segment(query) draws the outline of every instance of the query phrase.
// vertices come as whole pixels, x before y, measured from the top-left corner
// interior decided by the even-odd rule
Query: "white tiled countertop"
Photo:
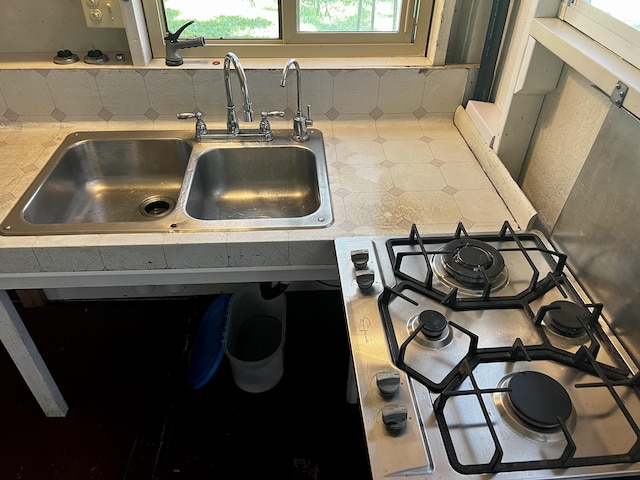
[[[387,115],[374,119],[367,115],[341,115],[337,120],[316,116],[314,125],[324,136],[335,223],[328,228],[272,231],[180,233],[26,236],[0,236],[0,276],[12,279],[24,274],[39,274],[51,272],[156,271],[183,269],[260,269],[330,265],[335,265],[333,240],[338,237],[368,235],[406,235],[414,222],[422,233],[453,232],[458,222],[463,222],[468,231],[495,231],[507,220],[517,229],[527,227],[518,225],[458,131],[450,116],[427,116],[419,119],[412,115]],[[160,118],[155,120],[142,119],[138,122],[53,122],[5,125],[0,128],[0,216],[4,218],[67,134],[82,130],[142,130],[185,129],[189,124]],[[283,123],[273,122],[274,128],[290,128],[290,119]],[[210,116],[209,125],[216,126]]]

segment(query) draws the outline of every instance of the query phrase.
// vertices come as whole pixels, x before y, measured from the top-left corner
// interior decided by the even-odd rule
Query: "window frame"
[[[405,56],[425,57],[432,18],[434,0],[408,0],[404,3],[401,15],[399,33],[371,32],[297,32],[296,0],[281,0],[283,38],[274,40],[207,40],[204,47],[185,49],[179,51],[183,57],[208,58],[220,57],[230,50],[242,57],[269,58],[301,57],[314,58],[339,57],[382,57]],[[142,0],[153,58],[164,58],[166,30],[162,0]],[[190,38],[188,27],[180,38]]]
[[[640,32],[632,27],[591,5],[581,0],[563,0],[558,16],[562,20],[573,26],[623,59],[637,68],[640,68]]]

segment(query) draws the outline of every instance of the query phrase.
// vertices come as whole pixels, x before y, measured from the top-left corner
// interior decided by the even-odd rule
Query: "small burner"
[[[448,322],[443,314],[434,310],[425,310],[419,314],[419,320],[422,325],[421,329],[421,333],[431,340],[436,340],[442,336],[446,331],[448,326]]]
[[[513,374],[508,383],[508,397],[515,413],[524,421],[532,426],[544,429],[552,429],[560,426],[560,421],[565,422],[569,419],[572,411],[572,403],[568,394],[561,384],[547,375],[537,372],[524,371]]]
[[[442,348],[450,344],[454,339],[453,331],[444,315],[438,311],[432,310],[424,310],[413,315],[407,320],[407,332],[410,334],[419,333],[412,338],[418,344],[431,349],[437,349]]]
[[[584,333],[585,329],[583,325],[588,325],[591,313],[586,307],[568,301],[560,300],[551,303],[547,312],[550,328],[557,333],[563,336],[572,338],[577,337]]]

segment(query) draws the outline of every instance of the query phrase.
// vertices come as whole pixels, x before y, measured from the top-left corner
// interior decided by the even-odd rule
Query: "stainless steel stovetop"
[[[359,403],[361,408],[373,479],[406,476],[428,479],[473,478],[598,478],[640,474],[640,398],[636,376],[638,369],[617,340],[602,315],[602,306],[592,302],[565,265],[566,257],[555,251],[540,232],[514,232],[506,222],[500,232],[468,235],[462,224],[451,235],[421,236],[415,227],[404,237],[353,237],[336,239],[335,243]]]

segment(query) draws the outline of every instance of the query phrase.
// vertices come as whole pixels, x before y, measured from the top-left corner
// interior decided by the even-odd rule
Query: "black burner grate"
[[[455,380],[447,385],[434,402],[434,411],[450,463],[455,470],[463,474],[475,474],[577,467],[621,463],[632,463],[640,461],[640,429],[625,405],[616,388],[622,386],[634,389],[640,388],[640,374],[631,377],[605,370],[604,366],[597,362],[589,349],[583,346],[572,358],[565,357],[561,352],[545,351],[537,346],[525,346],[518,338],[511,349],[479,350],[473,355],[461,362],[456,371]],[[490,362],[511,362],[519,360],[550,359],[555,358],[562,363],[568,361],[578,368],[587,369],[587,362],[591,371],[600,378],[601,382],[578,384],[575,388],[605,388],[626,419],[637,440],[626,453],[605,455],[575,457],[576,444],[563,418],[557,419],[566,441],[566,446],[563,452],[558,458],[552,459],[502,462],[504,451],[499,439],[485,403],[484,396],[509,391],[508,388],[483,389],[478,387],[473,371],[478,364]],[[445,411],[445,407],[449,398],[463,396],[475,397],[481,410],[494,447],[491,461],[483,464],[463,464],[459,460]],[[456,388],[466,379],[470,381],[474,388],[466,390]]]
[[[588,341],[574,352],[563,350],[553,345],[543,325],[545,315],[559,306],[553,305],[543,307],[535,314],[529,305],[553,288],[558,288],[566,299],[568,291],[575,298],[579,298],[564,273],[567,256],[547,249],[538,236],[532,233],[516,234],[506,221],[499,233],[478,235],[473,237],[488,242],[495,242],[503,246],[498,251],[520,252],[531,268],[531,278],[527,288],[512,296],[493,296],[488,275],[482,295],[472,297],[459,297],[456,287],[446,292],[433,287],[433,273],[429,259],[436,255],[442,255],[442,251],[429,251],[414,224],[408,238],[389,239],[386,244],[396,277],[400,280],[392,287],[386,285],[377,300],[393,362],[410,376],[439,395],[434,402],[434,410],[438,427],[441,433],[451,465],[457,471],[464,474],[474,474],[561,468],[619,463],[640,462],[640,430],[624,404],[616,387],[624,387],[635,392],[640,388],[640,376],[636,375],[630,378],[630,371],[626,366],[618,367],[604,364],[596,360],[601,345],[594,334],[603,308],[601,304],[584,304],[579,306],[590,315],[577,315],[575,321],[581,325],[570,325],[572,329],[579,329],[588,335]],[[576,457],[576,444],[563,417],[557,420],[566,441],[566,447],[560,457],[553,459],[503,462],[503,447],[500,443],[483,397],[509,391],[508,387],[484,389],[479,388],[473,372],[478,365],[488,363],[549,361],[580,370],[598,378],[598,382],[576,385],[576,388],[602,388],[607,390],[636,437],[635,444],[624,454]],[[450,320],[448,326],[461,332],[469,338],[468,351],[441,381],[433,380],[405,363],[405,353],[408,346],[426,327],[422,318],[417,319],[419,324],[404,342],[398,344],[389,310],[389,301],[396,296],[418,305],[406,292],[418,293],[458,311],[515,308],[524,310],[532,321],[534,328],[539,332],[542,343],[528,346],[518,337],[510,347],[478,348],[478,336]],[[449,399],[463,396],[476,397],[495,448],[491,460],[483,464],[464,464],[459,461],[444,407]],[[417,279],[402,271],[402,260],[409,255],[421,255],[427,265],[425,278]],[[534,250],[542,252],[555,260],[555,266],[543,279],[528,253]],[[453,240],[450,236],[429,236],[429,243],[440,244]],[[463,224],[459,224],[453,238],[468,236]],[[419,251],[395,252],[398,246],[417,246]],[[463,382],[472,384],[472,389],[462,389]]]
[[[434,273],[430,260],[435,257],[446,256],[452,253],[446,250],[428,250],[414,223],[408,238],[393,238],[386,242],[387,249],[396,278],[406,281],[418,292],[455,310],[469,310],[499,308],[528,308],[529,303],[557,285],[556,278],[561,277],[566,263],[566,255],[547,249],[538,236],[532,233],[522,233],[516,234],[508,222],[504,222],[503,226],[498,234],[481,234],[470,237],[462,223],[459,223],[454,236],[435,236],[429,238],[429,243],[450,243],[465,237],[472,241],[495,242],[505,245],[494,250],[498,252],[519,252],[531,268],[530,283],[525,290],[514,296],[492,296],[492,279],[482,267],[476,274],[485,276],[483,291],[480,297],[460,298],[455,287],[446,292],[434,287],[433,282]],[[556,259],[554,270],[540,280],[540,273],[530,256],[529,252],[536,250]],[[426,278],[419,279],[407,274],[403,270],[402,266],[404,258],[420,256],[425,260]],[[391,294],[402,295],[393,288],[385,287],[384,301],[388,301]],[[403,252],[396,252],[396,247],[417,246],[419,251]],[[526,247],[523,242],[533,243],[534,247]]]

